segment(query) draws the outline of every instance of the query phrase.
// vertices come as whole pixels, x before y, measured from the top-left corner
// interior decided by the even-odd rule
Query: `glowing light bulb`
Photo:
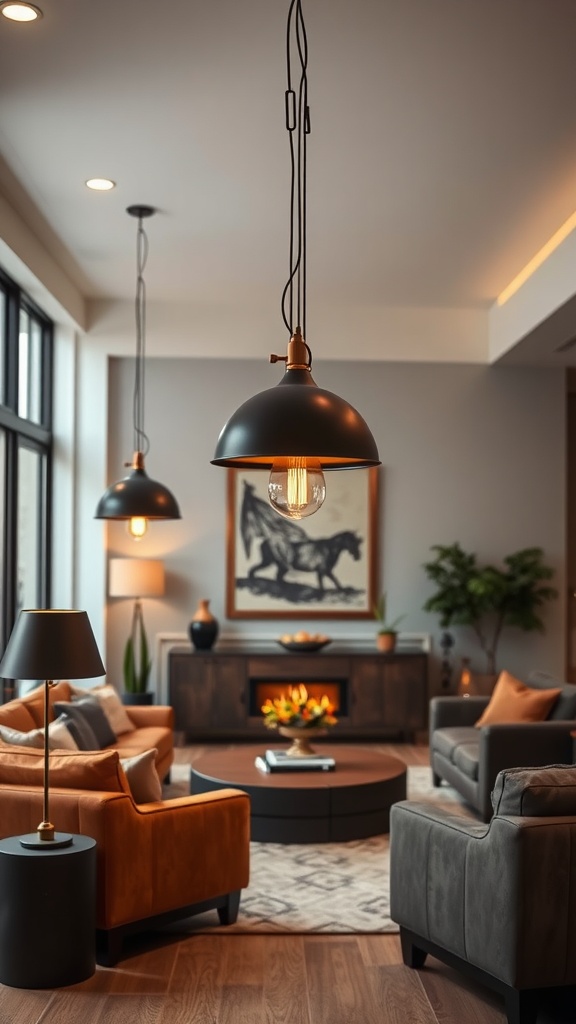
[[[134,540],[138,541],[144,536],[148,528],[148,522],[146,518],[142,517],[132,517],[127,523],[128,532]]]
[[[301,457],[296,457],[279,460],[273,464],[269,479],[268,492],[270,504],[280,515],[290,519],[300,519],[314,514],[323,504],[326,494],[325,480],[318,461]]]

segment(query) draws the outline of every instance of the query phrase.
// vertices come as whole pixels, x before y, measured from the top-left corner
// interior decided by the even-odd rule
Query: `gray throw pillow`
[[[96,750],[103,749],[88,719],[81,708],[71,702],[56,702],[54,705],[54,711],[55,715],[64,717],[64,722],[77,744],[80,750]]]
[[[116,735],[112,728],[108,718],[102,707],[100,701],[95,697],[88,696],[80,698],[73,696],[71,701],[72,706],[80,709],[84,715],[97,738],[101,749],[110,745],[116,744]]]

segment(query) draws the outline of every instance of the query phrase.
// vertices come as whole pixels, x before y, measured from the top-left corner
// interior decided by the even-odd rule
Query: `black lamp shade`
[[[181,512],[174,496],[164,485],[148,477],[144,468],[133,468],[127,476],[109,487],[99,501],[95,515],[96,519],[119,519],[144,518],[152,520],[181,519]]]
[[[87,613],[76,610],[22,610],[15,624],[0,665],[0,677],[11,679],[44,680],[74,679],[98,677],[106,673],[102,663]]]
[[[255,469],[271,467],[277,458],[302,457],[318,460],[323,470],[338,469],[367,468],[380,465],[380,459],[375,441],[364,419],[350,404],[333,393],[318,387],[307,369],[287,369],[281,381],[275,386],[257,394],[245,402],[229,419],[220,434],[212,464],[232,468]]]

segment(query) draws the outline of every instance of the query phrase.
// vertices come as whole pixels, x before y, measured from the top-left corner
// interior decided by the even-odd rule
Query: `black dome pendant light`
[[[312,514],[322,505],[326,492],[323,470],[366,468],[381,465],[376,443],[363,417],[342,398],[317,386],[311,374],[312,354],[306,342],[306,203],[307,137],[310,132],[310,117],[307,93],[307,70],[308,50],[301,0],[291,0],[288,16],[286,46],[287,69],[286,126],[289,133],[291,167],[289,278],[282,295],[282,316],[290,337],[286,356],[270,355],[270,362],[286,361],[286,371],[279,383],[247,400],[230,418],[221,431],[212,464],[239,469],[271,469],[268,491],[271,505],[286,518],[299,519]],[[299,64],[298,92],[292,88],[292,46],[295,42]]]
[[[143,275],[148,253],[148,240],[142,225],[143,218],[151,217],[156,211],[152,206],[134,205],[127,208],[128,215],[138,218],[137,241],[137,283],[135,307],[137,340],[133,405],[134,452],[129,474],[121,480],[110,486],[99,501],[95,515],[96,519],[127,520],[130,534],[137,540],[143,536],[147,529],[148,520],[171,520],[181,518],[180,509],[172,493],[162,484],[149,478],[145,470],[144,460],[149,450],[149,440],[144,429],[145,383],[146,303],[146,291]]]

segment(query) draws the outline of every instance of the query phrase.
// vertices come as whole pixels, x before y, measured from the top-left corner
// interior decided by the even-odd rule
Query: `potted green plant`
[[[376,638],[376,643],[379,650],[383,652],[390,652],[395,649],[397,636],[397,628],[399,624],[405,616],[403,615],[398,617],[388,624],[386,620],[387,612],[387,599],[385,591],[380,597],[374,606],[373,610],[374,618],[382,624],[378,632]]]
[[[136,601],[134,607],[131,633],[126,643],[123,662],[123,670],[124,692],[121,697],[125,704],[153,704],[153,693],[147,689],[151,666],[151,661],[140,601]]]
[[[540,612],[544,604],[557,596],[557,591],[547,583],[553,577],[553,570],[544,564],[542,550],[536,547],[523,549],[503,559],[504,569],[489,565],[479,566],[475,554],[465,552],[458,542],[450,545],[434,545],[435,558],[423,565],[427,576],[436,586],[436,592],[424,603],[424,610],[438,613],[442,628],[461,625],[471,627],[485,656],[488,675],[496,675],[497,651],[502,632],[505,627],[516,627],[526,632],[536,631],[545,632]]]

